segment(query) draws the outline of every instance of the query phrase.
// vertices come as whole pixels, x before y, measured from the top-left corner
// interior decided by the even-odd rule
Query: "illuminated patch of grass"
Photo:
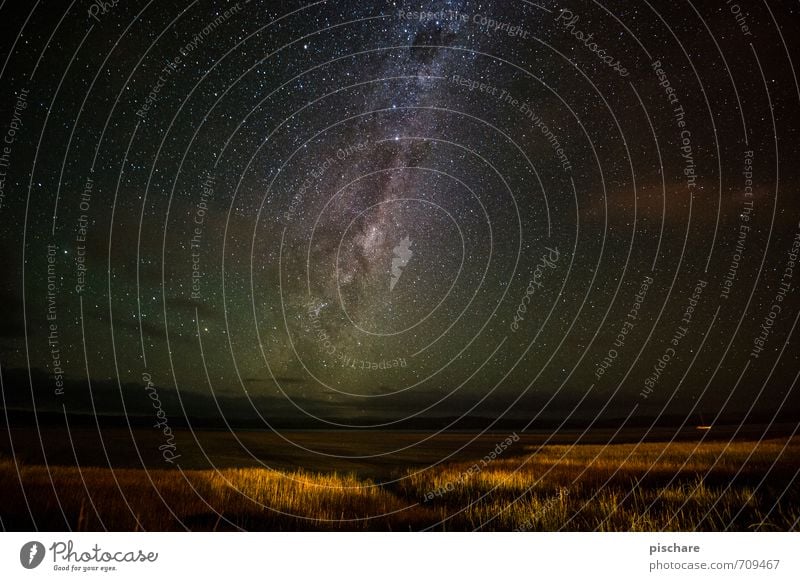
[[[721,443],[623,444],[608,446],[552,446],[529,449],[525,455],[494,460],[476,472],[468,470],[472,463],[456,463],[427,470],[405,472],[397,482],[382,486],[352,474],[271,471],[253,468],[212,471],[143,470],[63,467],[18,466],[33,516],[31,520],[13,461],[0,459],[0,516],[6,528],[30,529],[34,521],[39,529],[114,530],[224,530],[240,528],[252,530],[529,530],[533,531],[578,530],[630,531],[677,530],[788,530],[798,521],[800,496],[793,481],[797,474],[800,443],[796,438],[785,447],[786,441]]]

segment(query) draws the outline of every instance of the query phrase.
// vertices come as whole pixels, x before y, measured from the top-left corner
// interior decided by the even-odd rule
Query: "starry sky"
[[[796,421],[800,410],[797,326],[800,232],[797,149],[800,94],[795,68],[800,18],[795,4],[744,3],[523,1],[355,2],[194,2],[47,3],[7,2],[0,7],[8,32],[2,40],[0,251],[4,264],[0,356],[4,408],[134,415],[148,411],[147,381],[155,385],[171,418],[250,419],[267,425],[291,418],[310,427],[405,427],[422,418],[477,418],[487,427],[500,420],[548,422],[667,418],[677,423]]]

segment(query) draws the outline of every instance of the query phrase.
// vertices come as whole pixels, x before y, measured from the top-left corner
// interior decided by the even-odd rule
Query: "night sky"
[[[424,418],[472,418],[485,428],[509,419],[527,424],[609,420],[744,423],[798,420],[800,362],[797,336],[800,235],[797,50],[800,20],[796,3],[739,2],[424,2],[186,2],[50,3],[34,7],[20,0],[0,6],[5,28],[0,101],[0,254],[3,264],[0,360],[6,409],[123,415],[149,414],[156,392],[168,418],[254,421],[266,427],[290,419],[309,427],[407,427]]]

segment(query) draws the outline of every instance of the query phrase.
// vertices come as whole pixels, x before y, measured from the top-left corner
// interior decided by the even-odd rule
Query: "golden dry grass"
[[[0,461],[0,516],[5,529],[30,529],[34,523],[39,529],[116,530],[414,530],[589,530],[624,531],[683,530],[790,530],[799,526],[800,498],[796,487],[800,442],[796,439],[727,443],[662,443],[531,447],[521,455],[497,459],[485,465],[468,462],[400,472],[394,480],[380,484],[349,474],[268,471],[254,468],[214,471],[142,470],[63,467],[17,466],[8,459]]]

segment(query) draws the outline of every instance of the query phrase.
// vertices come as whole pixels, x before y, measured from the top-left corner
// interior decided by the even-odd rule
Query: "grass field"
[[[0,459],[0,515],[4,529],[77,530],[468,530],[593,531],[718,530],[796,530],[800,516],[800,487],[796,481],[800,464],[800,438],[729,442],[693,442],[596,445],[534,445],[522,438],[513,454],[504,454],[484,462],[477,456],[428,468],[405,466],[378,481],[353,473],[230,467],[218,470],[148,469],[54,466],[17,464],[7,457]]]

